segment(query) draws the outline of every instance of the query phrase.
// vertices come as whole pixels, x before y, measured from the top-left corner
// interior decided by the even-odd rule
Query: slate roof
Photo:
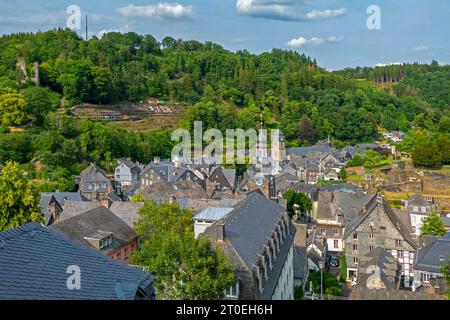
[[[357,187],[353,185],[347,184],[335,184],[333,185],[326,186],[322,186],[318,189],[325,191],[332,192],[340,192],[355,193],[361,190]]]
[[[62,221],[70,218],[80,214],[98,207],[102,206],[103,205],[99,202],[89,201],[82,201],[84,202],[76,201],[66,201],[65,204],[63,212],[60,215],[58,221]]]
[[[252,266],[258,258],[258,254],[263,248],[269,236],[275,228],[279,220],[285,211],[284,208],[273,201],[266,198],[257,192],[251,194],[238,205],[225,218],[225,225],[226,235],[247,266]]]
[[[148,200],[152,200],[158,198],[164,199],[168,199],[172,196],[174,196],[178,199],[179,198],[206,198],[207,196],[206,191],[198,184],[192,180],[188,181],[181,180],[174,183],[162,181],[153,183],[152,185],[146,186],[139,192],[144,198]]]
[[[231,187],[235,187],[236,185],[236,169],[229,169],[221,168],[221,170],[224,176],[228,182]]]
[[[194,220],[211,221],[209,222],[218,221],[222,219],[234,209],[231,207],[209,207],[194,215]]]
[[[450,232],[447,232],[443,237],[439,238],[435,238],[431,241],[424,247],[418,249],[415,258],[414,269],[424,271],[435,273],[440,273],[440,267],[446,263],[450,257]],[[443,256],[443,260],[439,259]],[[430,236],[429,240],[433,238]]]
[[[138,165],[129,159],[127,159],[121,158],[123,159],[118,159],[118,163],[121,164],[123,164],[129,168],[132,169],[136,167],[138,167]]]
[[[91,237],[100,231],[113,233],[113,240],[111,245],[99,250],[107,255],[129,242],[137,238],[137,235],[134,230],[127,225],[127,224],[105,207],[101,206],[62,221],[58,221],[50,227],[57,229],[71,239],[87,246],[91,248],[96,249],[85,237]]]
[[[408,206],[425,206],[425,207],[433,205],[432,204],[432,203],[428,201],[419,194],[414,194],[416,195],[411,196],[407,201]]]
[[[331,153],[336,151],[336,148],[328,146],[329,145],[320,145],[316,146],[308,147],[288,148],[287,150],[287,154],[291,155],[304,156],[308,155],[310,153],[314,152],[327,153]]]
[[[364,256],[360,257],[360,261],[358,265],[358,271],[357,286],[365,289],[370,290],[367,286],[370,282],[369,278],[373,276],[374,272],[371,268],[375,266],[379,267],[380,273],[380,278],[381,282],[371,284],[376,284],[380,289],[391,290],[398,290],[400,283],[400,273],[401,267],[396,259],[381,246],[377,247],[371,252]]]
[[[138,220],[139,218],[139,211],[144,205],[144,203],[140,202],[136,203],[126,202],[115,202],[110,206],[109,210],[123,221],[130,227],[134,229],[134,222]]]
[[[372,194],[372,195],[361,193],[331,192],[319,191],[317,217],[318,220],[332,220],[344,224],[344,225],[360,215],[364,211],[364,207],[377,195]]]
[[[44,227],[37,223],[29,223],[20,227],[0,233],[0,300],[103,300],[134,299],[138,288],[147,291],[150,295],[154,295],[154,289],[151,284],[155,277],[147,273],[122,264],[71,240],[57,230]],[[66,271],[70,265],[80,266],[81,276],[81,290],[68,290],[66,283],[70,275]]]
[[[107,173],[102,169],[96,165],[92,163],[89,166],[81,172],[80,176],[84,181],[85,182],[110,182],[110,181],[107,177]]]
[[[43,205],[43,203],[48,205],[47,199],[50,200],[52,195],[53,196],[54,196],[58,203],[63,207],[64,207],[66,201],[89,201],[83,196],[77,192],[42,192],[41,195],[41,209]]]

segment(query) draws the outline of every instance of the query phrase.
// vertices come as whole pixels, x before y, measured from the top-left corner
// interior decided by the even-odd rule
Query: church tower
[[[276,129],[272,131],[272,138],[271,155],[272,161],[278,162],[281,161],[286,160],[287,155],[286,157],[285,139],[283,133],[278,129]]]

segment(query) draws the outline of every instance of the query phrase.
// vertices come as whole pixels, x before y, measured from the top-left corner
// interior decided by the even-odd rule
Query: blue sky
[[[144,34],[148,33],[160,40],[165,36],[184,39],[209,40],[220,44],[232,51],[243,49],[258,53],[276,48],[293,49],[317,59],[318,63],[330,70],[356,66],[370,66],[402,62],[429,62],[433,59],[446,64],[450,63],[450,0],[425,1],[421,0],[160,0],[69,0],[50,1],[28,0],[0,0],[0,33],[46,30],[58,27],[65,27],[68,16],[66,12],[68,5],[78,5],[83,15],[89,14],[90,35],[98,35],[110,30],[123,32],[132,31]],[[369,30],[366,22],[369,16],[366,9],[371,5],[377,5],[381,11],[381,29]],[[84,34],[84,30],[79,30],[80,35]]]

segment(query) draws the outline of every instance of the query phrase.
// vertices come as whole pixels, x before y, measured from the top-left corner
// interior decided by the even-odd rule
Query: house
[[[390,207],[382,196],[378,195],[366,205],[365,212],[351,220],[346,226],[344,236],[344,241],[347,266],[347,279],[354,279],[357,275],[359,262],[362,256],[365,256],[379,246],[385,249],[397,259],[401,265],[401,274],[403,285],[407,288],[411,286],[414,275],[413,263],[416,249],[418,248],[418,244],[413,240],[407,228]]]
[[[443,275],[441,271],[441,267],[450,261],[450,232],[448,232],[442,237],[426,237],[425,241],[426,245],[422,248],[418,248],[414,261],[414,283],[413,288],[416,289],[422,287],[428,292],[439,294],[442,294],[447,291],[447,286]]]
[[[38,223],[29,223],[20,227],[0,233],[0,300],[126,300],[155,299],[155,290],[152,284],[154,277],[146,272],[133,268],[110,259],[98,252],[80,244],[72,240],[54,228],[47,228]],[[76,283],[77,271],[81,279],[79,289],[73,287]]]
[[[337,181],[339,180],[339,176],[337,172],[333,169],[328,169],[328,170],[324,172],[323,176],[323,180],[328,181]]]
[[[215,222],[221,220],[229,213],[234,209],[231,207],[209,207],[203,210],[202,210],[194,215],[194,232],[196,238]]]
[[[329,250],[333,252],[342,252],[344,247],[343,240],[344,233],[346,225],[365,211],[367,205],[376,195],[374,194],[370,195],[362,193],[352,193],[336,191],[336,192],[321,191],[318,192],[318,199],[316,221],[316,227],[319,233],[326,239]]]
[[[50,227],[63,233],[69,238],[90,248],[98,251],[111,258],[119,261],[125,264],[131,264],[131,254],[138,250],[138,236],[134,230],[108,209],[103,206],[95,208],[59,222]]]
[[[236,169],[225,169],[221,167],[217,167],[211,174],[207,179],[206,183],[207,189],[208,194],[211,195],[216,192],[223,192],[236,190],[235,189],[237,185],[237,180]]]
[[[282,197],[283,194],[289,189],[293,189],[294,186],[298,183],[299,183],[299,178],[291,173],[289,172],[285,172],[280,175],[276,176],[275,175],[275,180],[276,192],[278,196],[278,197]]]
[[[401,264],[394,256],[385,249],[380,246],[362,257],[358,266],[358,276],[356,286],[350,290],[350,300],[441,300],[443,296],[430,292],[426,292],[417,287],[417,290],[413,289],[413,291],[405,290],[401,288],[402,269]]]
[[[226,299],[256,300],[292,300],[294,296],[294,262],[293,258],[295,229],[290,220],[285,208],[265,197],[259,192],[252,192],[230,212],[222,219],[213,223],[201,236],[210,239],[214,246],[222,249],[229,262],[236,266],[235,271],[239,281],[226,292]]]
[[[105,171],[94,164],[92,162],[88,167],[81,172],[80,176],[76,178],[76,184],[81,194],[88,199],[92,201],[95,200],[99,200],[107,195],[113,191],[112,184]]]
[[[40,204],[41,212],[43,216],[45,221],[44,224],[47,226],[51,224],[58,219],[63,209],[59,202],[56,199],[54,195],[50,194],[42,194],[41,192]]]
[[[409,213],[411,221],[411,225],[414,233],[418,236],[420,235],[420,229],[422,225],[424,219],[428,216],[433,212],[440,212],[439,206],[435,203],[433,199],[427,200],[420,195],[421,194],[416,194],[405,201],[405,208]]]
[[[140,181],[139,185],[141,190],[146,187],[154,184],[160,182],[176,183],[180,181],[192,181],[196,183],[201,187],[206,190],[206,185],[204,177],[200,177],[192,171],[186,167],[182,165],[182,161],[176,157],[171,163],[166,161],[162,162],[151,163],[144,168],[141,174]]]
[[[117,159],[118,165],[115,169],[115,173],[116,191],[118,194],[122,193],[122,187],[126,186],[130,186],[136,183],[138,183],[141,170],[142,170],[140,166],[129,159]]]

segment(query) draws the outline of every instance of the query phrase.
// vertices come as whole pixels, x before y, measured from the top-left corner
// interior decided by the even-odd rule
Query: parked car
[[[334,255],[333,254],[330,258],[329,263],[330,266],[333,267],[338,267],[339,265],[339,261],[338,256]]]

